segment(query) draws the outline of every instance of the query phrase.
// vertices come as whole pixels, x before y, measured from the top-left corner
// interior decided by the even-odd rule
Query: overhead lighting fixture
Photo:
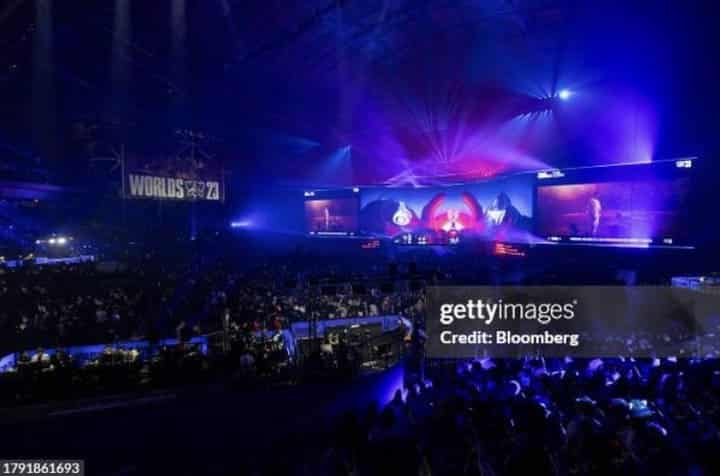
[[[39,245],[46,243],[50,245],[54,245],[61,246],[67,245],[72,239],[72,237],[58,236],[53,236],[46,240],[35,240],[35,244]]]
[[[565,174],[560,170],[551,170],[547,171],[541,171],[537,173],[537,178],[540,179],[544,179],[561,178],[565,176]]]

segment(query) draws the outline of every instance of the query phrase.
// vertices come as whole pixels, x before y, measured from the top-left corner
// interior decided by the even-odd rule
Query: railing
[[[175,346],[179,344],[179,340],[174,338],[167,338],[153,344],[146,340],[134,341],[123,341],[112,345],[113,348],[128,350],[135,349],[139,351],[141,358],[148,358],[155,348],[166,346]],[[73,358],[73,360],[82,364],[91,360],[100,355],[109,344],[96,344],[92,345],[73,346],[66,349],[67,354]],[[0,373],[5,373],[16,367],[18,357],[20,356],[21,352],[11,353],[0,358]],[[207,354],[208,350],[208,340],[207,336],[201,336],[193,338],[188,342],[191,344],[197,344],[200,350],[203,354]],[[56,350],[50,349],[44,351],[50,358],[55,354]],[[27,351],[28,355],[33,355],[35,351]]]

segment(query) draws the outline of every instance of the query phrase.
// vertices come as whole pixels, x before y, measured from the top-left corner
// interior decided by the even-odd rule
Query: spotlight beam
[[[558,98],[564,101],[565,101],[571,98],[574,94],[574,92],[568,89],[561,89],[558,94]]]

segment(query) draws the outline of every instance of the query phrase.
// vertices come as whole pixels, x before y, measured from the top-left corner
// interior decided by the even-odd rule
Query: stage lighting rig
[[[203,140],[207,138],[206,134],[204,132],[195,130],[187,129],[175,129],[175,135],[185,140],[189,140],[196,141]]]
[[[65,246],[73,239],[72,237],[64,236],[53,235],[47,239],[39,239],[35,241],[36,246],[37,245]]]
[[[180,146],[180,150],[176,155],[176,159],[180,161],[187,161],[191,163],[195,169],[200,169],[205,168],[207,161],[214,160],[214,155],[204,150],[201,144],[213,141],[213,137],[200,130],[186,129],[176,129],[175,134],[178,138]]]
[[[560,170],[555,170],[541,171],[537,173],[537,178],[540,179],[546,179],[561,178],[565,176],[565,174]]]

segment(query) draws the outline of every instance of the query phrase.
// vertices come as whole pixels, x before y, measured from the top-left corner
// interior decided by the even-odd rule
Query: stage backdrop
[[[528,174],[485,182],[443,187],[417,188],[383,188],[363,190],[360,214],[360,233],[390,236],[397,244],[455,244],[465,238],[471,237],[509,241],[525,241],[532,230],[533,196],[533,176]]]

